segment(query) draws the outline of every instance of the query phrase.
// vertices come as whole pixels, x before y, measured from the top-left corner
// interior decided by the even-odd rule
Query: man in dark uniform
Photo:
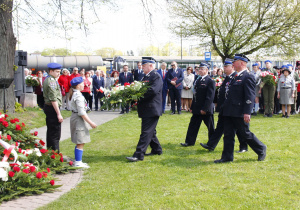
[[[138,114],[141,119],[142,117],[141,130],[142,130],[138,144],[135,152],[132,157],[125,157],[132,162],[141,161],[144,159],[144,155],[162,155],[162,148],[157,138],[156,133],[156,128],[159,118],[162,114],[162,93],[163,83],[159,74],[154,70],[155,62],[154,58],[148,57],[143,57],[142,63],[142,67],[145,75],[142,81],[148,83],[149,87],[143,98],[138,102]],[[152,150],[150,154],[145,154],[149,143]]]
[[[176,100],[178,114],[181,114],[181,92],[183,88],[183,86],[182,82],[184,78],[184,75],[183,70],[177,67],[177,64],[174,60],[171,64],[172,68],[168,70],[167,79],[168,86],[169,90],[169,94],[171,99],[171,110],[172,110],[171,114],[175,114],[175,102]]]
[[[61,123],[63,122],[63,118],[61,114],[60,109],[62,102],[62,97],[60,87],[57,81],[58,76],[59,77],[61,69],[61,65],[57,63],[48,63],[49,73],[48,71],[49,76],[45,80],[43,84],[43,94],[45,102],[44,108],[44,112],[46,115],[47,134],[46,135],[47,148],[52,149],[59,152],[59,143],[61,135]]]
[[[231,82],[237,73],[235,72],[233,67],[232,60],[230,59],[226,59],[224,65],[224,70],[226,75],[227,75],[225,79],[219,89],[217,96],[218,100],[217,99],[217,104],[216,111],[219,112],[218,118],[218,122],[214,133],[212,134],[207,143],[207,144],[200,143],[200,145],[204,148],[210,150],[208,151],[213,151],[216,147],[220,140],[224,132],[224,123],[223,110],[223,106],[225,99],[227,91],[228,91],[230,82]],[[237,134],[240,144],[240,149],[237,153],[242,153],[247,151],[248,150],[246,142],[242,139],[241,135],[238,131]]]
[[[140,62],[138,62],[137,65],[138,68],[134,70],[134,80],[137,81],[141,81],[143,79],[144,75],[144,73],[142,69],[142,63]]]
[[[249,124],[254,101],[255,97],[255,84],[256,86],[254,75],[247,72],[247,64],[249,60],[245,55],[241,54],[235,54],[233,65],[237,73],[237,74],[230,84],[230,87],[226,95],[226,98],[223,106],[224,126],[224,146],[222,155],[221,159],[213,161],[216,163],[221,163],[233,161],[233,157],[234,145],[235,141],[234,139],[236,130],[238,130],[247,143],[255,152],[258,156],[258,161],[263,161],[266,156],[266,147],[249,129]]]
[[[198,132],[202,121],[203,121],[207,127],[208,131],[208,137],[210,138],[214,131],[213,105],[213,101],[215,93],[215,81],[208,76],[208,65],[205,63],[200,63],[199,76],[194,84],[194,94],[192,103],[191,107],[191,111],[193,114],[191,118],[186,137],[185,143],[181,143],[182,146],[193,146],[196,141]]]
[[[124,72],[120,73],[119,78],[119,82],[121,85],[125,85],[123,84],[127,83],[131,84],[133,81],[133,75],[129,72],[128,71],[128,65],[124,65],[123,67],[123,71]],[[122,105],[121,109],[123,110],[121,110],[120,114],[124,114],[126,108],[126,113],[130,112],[129,111],[129,104],[127,104],[124,108]]]

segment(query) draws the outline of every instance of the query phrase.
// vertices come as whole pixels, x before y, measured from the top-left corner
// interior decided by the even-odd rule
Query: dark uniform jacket
[[[191,107],[193,115],[194,114],[200,114],[201,109],[202,110],[206,112],[206,115],[210,115],[213,114],[213,101],[215,94],[215,81],[208,76],[208,75],[203,78],[197,80],[194,85],[194,94],[192,103]]]
[[[142,69],[140,73],[139,74],[138,69],[135,69],[134,72],[134,80],[137,81],[141,81],[145,74],[144,75],[143,71]]]
[[[169,89],[173,88],[178,89],[183,89],[183,85],[182,82],[184,78],[184,74],[182,69],[178,68],[177,69],[177,73],[172,69],[174,68],[172,68],[168,70],[167,78],[168,86]],[[175,87],[175,86],[171,84],[171,82],[176,76],[177,78],[176,85],[179,84],[181,84],[177,87]]]
[[[147,76],[146,74],[142,80],[142,81],[147,82],[149,86],[148,90],[140,100],[137,107],[138,109],[138,114],[140,118],[149,117],[154,117],[161,116],[162,114],[162,93],[163,83],[160,75],[154,70],[152,70]]]
[[[251,111],[253,107],[255,96],[255,85],[256,87],[255,79],[254,75],[251,74],[246,71],[243,71],[238,77],[237,74],[230,84],[229,90],[227,94],[227,97],[224,103],[223,108],[223,116],[238,117],[244,117],[244,114],[251,114]]]
[[[216,112],[218,112],[222,113],[223,107],[226,97],[225,98],[226,92],[226,85],[228,89],[230,85],[230,83],[237,73],[235,71],[230,75],[225,77],[225,78],[223,82],[218,91],[217,99],[217,103]]]
[[[133,81],[133,75],[129,72],[127,72],[127,76],[125,79],[125,75],[123,71],[121,74],[120,72],[119,79],[119,83],[122,85],[124,85],[124,83],[130,83],[130,85]]]

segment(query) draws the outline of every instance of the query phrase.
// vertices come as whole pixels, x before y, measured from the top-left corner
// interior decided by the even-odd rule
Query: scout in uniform
[[[49,72],[49,76],[45,80],[43,84],[43,94],[45,103],[44,108],[44,112],[46,115],[47,134],[46,136],[47,148],[54,150],[59,152],[59,143],[61,135],[61,123],[63,122],[63,118],[60,111],[60,108],[62,104],[62,97],[60,87],[57,80],[60,75],[61,65],[57,63],[48,63]]]
[[[90,120],[87,114],[88,107],[85,99],[81,92],[84,88],[84,79],[81,77],[76,77],[71,80],[70,98],[69,97],[70,103],[70,108],[72,112],[70,120],[71,141],[76,144],[74,154],[75,152],[75,160],[74,167],[90,168],[87,164],[82,162],[83,148],[85,143],[91,142],[89,131],[86,123],[88,123],[92,128],[96,128],[98,126]]]
[[[274,105],[275,87],[274,85],[269,85],[265,84],[263,87],[263,95],[264,99],[265,113],[264,117],[272,117],[273,115]],[[261,71],[266,71],[275,75],[276,77],[277,75],[277,71],[272,68],[272,63],[270,60],[266,60],[265,62],[266,68]]]

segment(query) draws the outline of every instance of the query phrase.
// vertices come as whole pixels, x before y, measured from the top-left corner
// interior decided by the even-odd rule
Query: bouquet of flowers
[[[39,86],[40,84],[40,83],[37,77],[32,75],[28,75],[27,77],[26,75],[25,82],[27,86],[29,86],[36,87],[34,86]]]
[[[222,84],[223,80],[223,78],[219,76],[214,78],[213,78],[215,82],[216,88],[216,90],[218,90]]]
[[[261,82],[260,87],[262,88],[265,84],[271,86],[273,86],[271,85],[275,86],[278,80],[274,74],[272,73],[266,72],[268,71],[265,71],[261,72],[260,76]]]
[[[124,86],[120,86],[118,85],[110,90],[104,89],[104,93],[105,97],[102,99],[103,105],[103,109],[116,109],[120,103],[122,107],[124,107],[128,104],[129,104],[133,101],[137,101],[144,96],[144,95],[147,91],[149,87],[147,83],[136,81],[130,84],[128,83],[124,83]]]

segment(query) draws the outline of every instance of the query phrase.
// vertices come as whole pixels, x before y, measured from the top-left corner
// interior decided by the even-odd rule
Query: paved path
[[[60,180],[54,184],[63,185],[53,193],[44,193],[40,195],[28,196],[24,196],[20,198],[5,202],[0,205],[0,210],[8,210],[15,209],[13,210],[35,209],[41,207],[55,200],[65,193],[76,187],[77,184],[81,182],[83,175],[83,170],[77,170],[76,172],[60,175],[55,176]],[[100,112],[102,111],[96,112],[94,111],[88,114],[91,120],[95,122],[98,126],[102,124],[116,118],[121,115],[116,111],[106,111]],[[62,131],[70,131],[70,118],[64,120],[62,124]],[[45,140],[46,138],[46,127],[42,127],[38,129],[33,129],[39,132],[38,136]],[[62,132],[61,141],[65,140],[70,138],[70,132]]]

